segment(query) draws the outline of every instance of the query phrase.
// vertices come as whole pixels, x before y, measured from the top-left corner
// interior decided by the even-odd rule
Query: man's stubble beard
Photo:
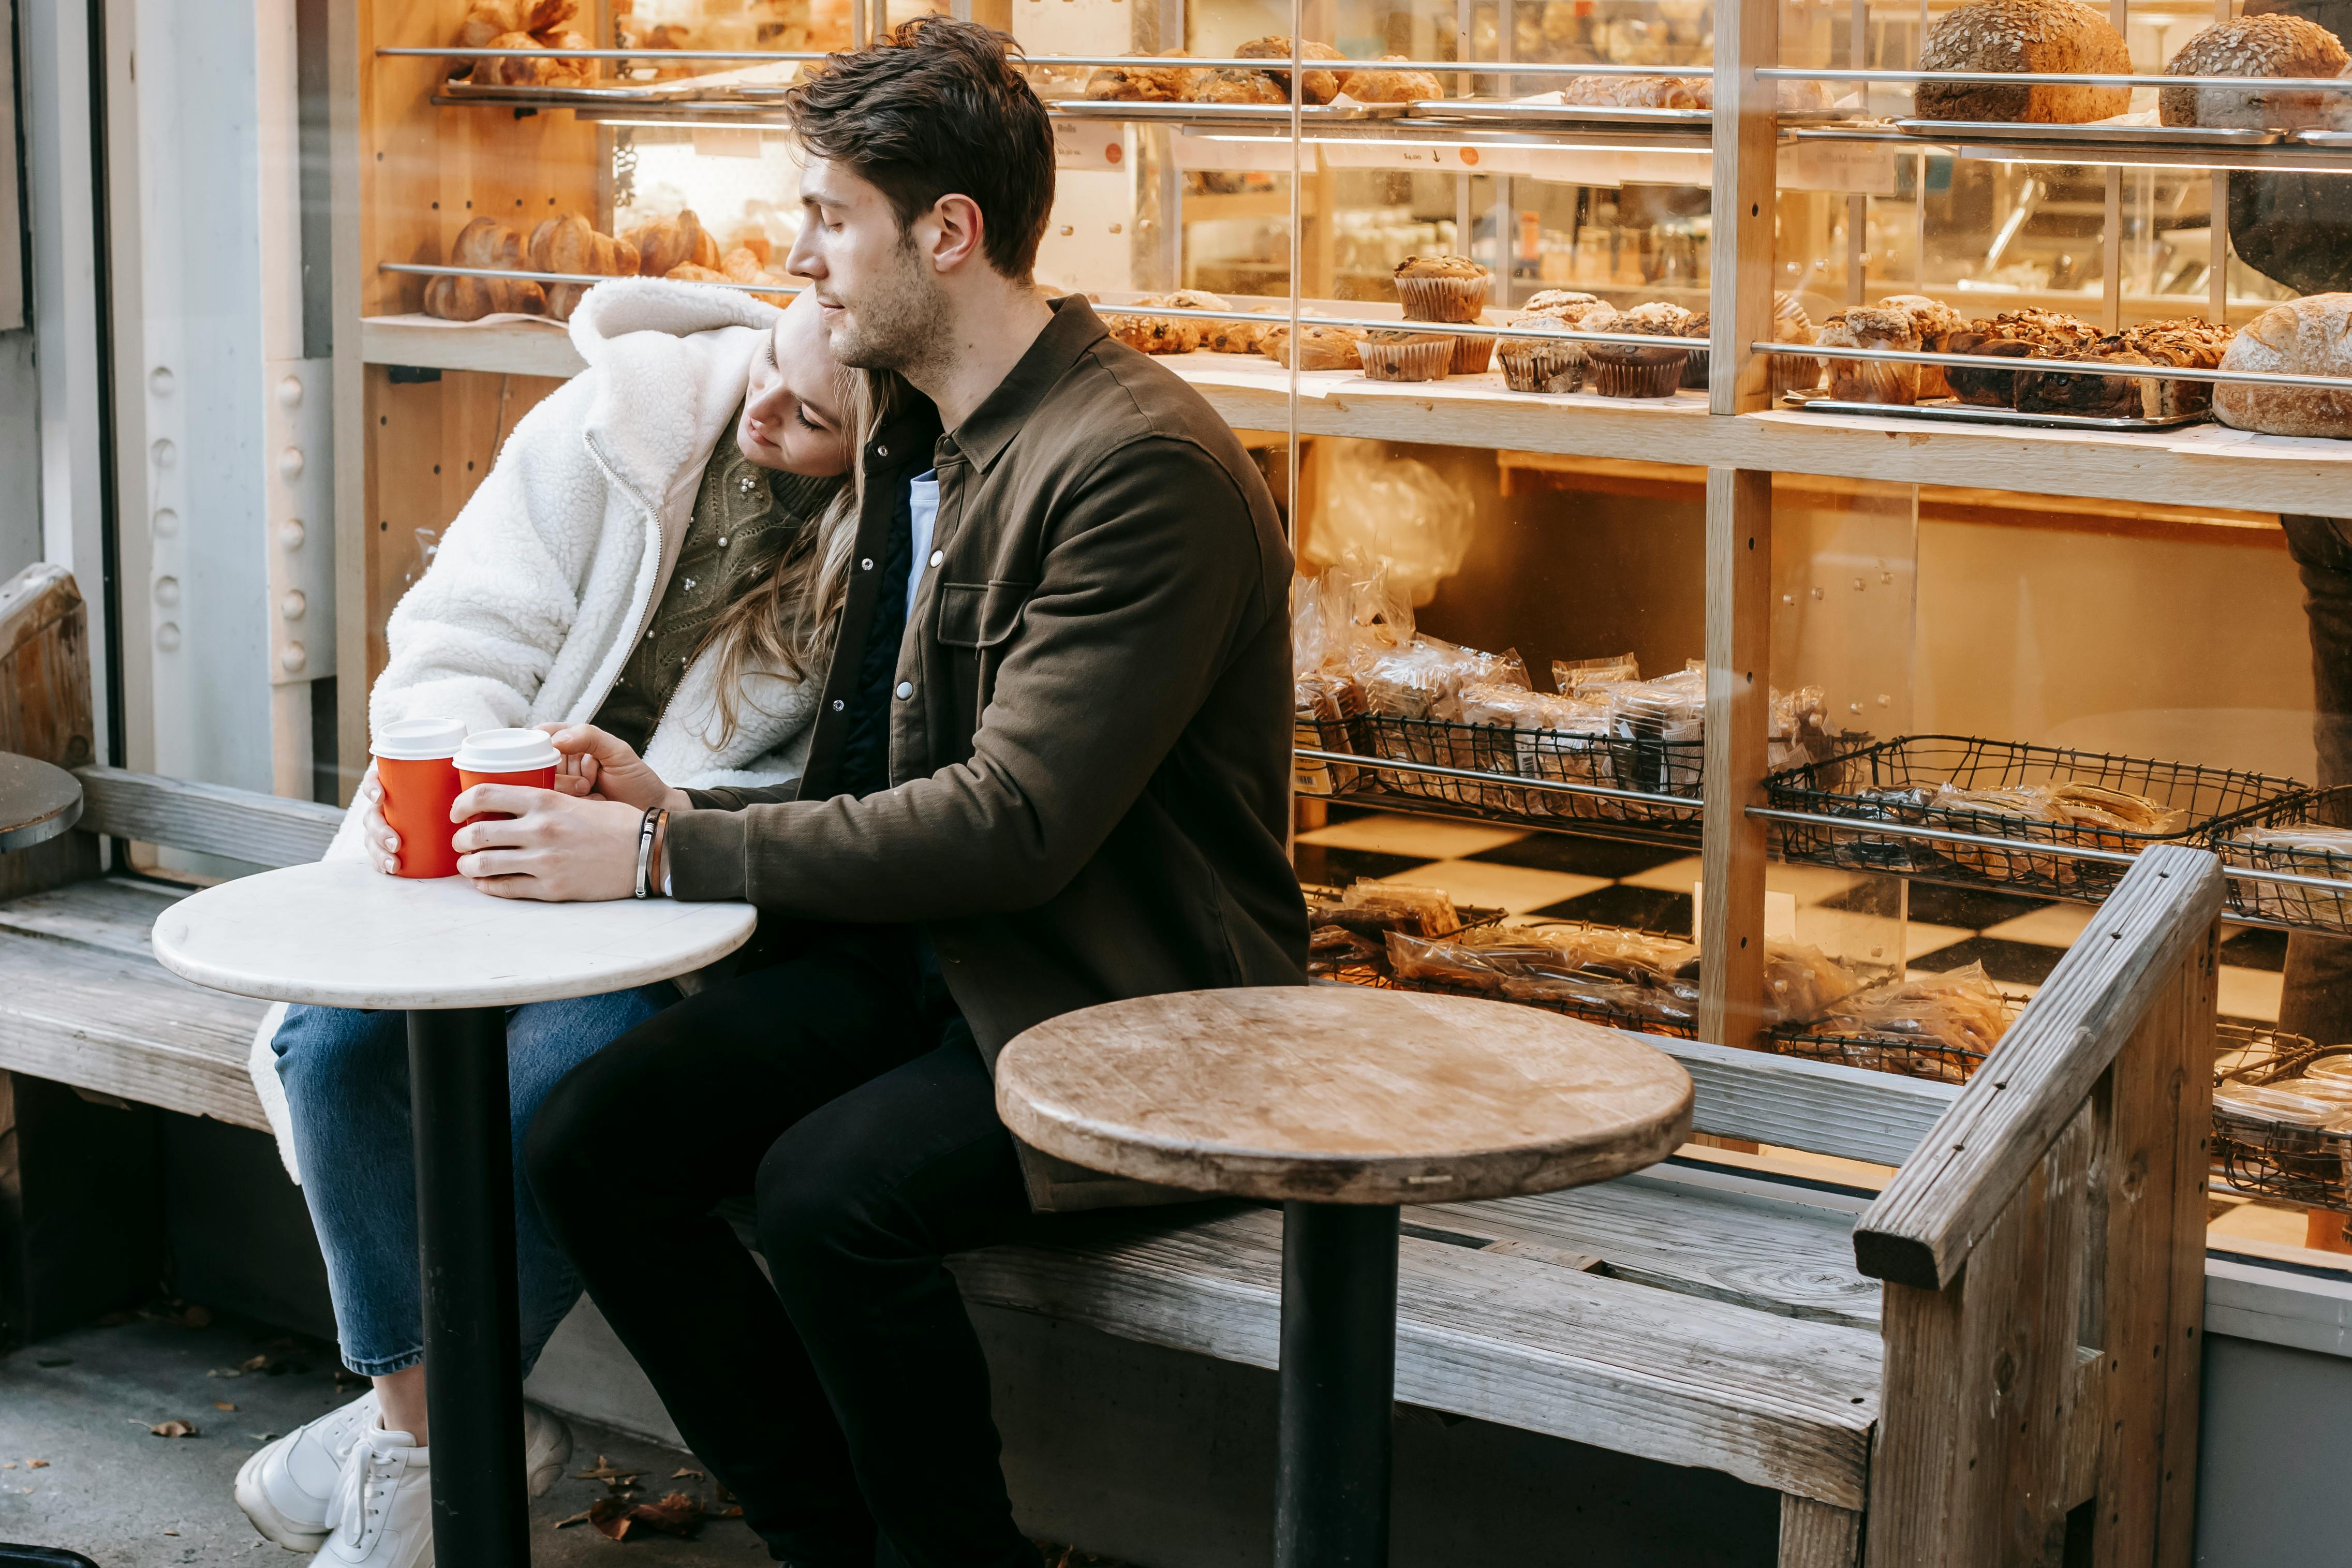
[[[947,322],[943,292],[926,268],[910,237],[903,237],[892,255],[892,266],[870,285],[843,324],[832,332],[832,346],[836,362],[846,367],[916,374],[939,350]]]

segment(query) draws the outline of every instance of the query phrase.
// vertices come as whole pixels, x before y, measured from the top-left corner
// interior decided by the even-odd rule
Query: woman
[[[706,785],[782,784],[800,775],[858,514],[850,459],[888,392],[884,379],[844,371],[833,362],[811,298],[781,310],[743,292],[631,279],[599,285],[574,311],[570,331],[589,368],[524,416],[387,627],[390,658],[369,700],[373,728],[408,717],[460,718],[469,730],[589,721],[626,741],[670,777]],[[343,1361],[373,1382],[368,1394],[264,1447],[238,1472],[236,1497],[264,1535],[284,1546],[379,1568],[429,1563],[429,1462],[404,1015],[297,1006],[266,1026],[265,1104],[281,1083],[290,1148],[326,1258]],[[541,1099],[569,1068],[676,998],[667,985],[509,1010],[508,1033],[524,1367],[528,1369],[581,1289],[520,1179],[520,1141]],[[331,856],[364,856],[388,874],[399,865],[371,769]],[[552,1415],[529,1409],[524,1435],[533,1492],[544,1491],[569,1457],[570,1433]],[[558,788],[589,794],[593,764],[571,757]]]

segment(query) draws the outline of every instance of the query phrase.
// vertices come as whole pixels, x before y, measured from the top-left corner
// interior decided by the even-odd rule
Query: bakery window
[[[1319,973],[1360,984],[1470,992],[1622,1025],[1952,1082],[1971,1075],[2138,849],[2174,840],[2214,846],[2239,869],[2221,952],[2215,1244],[2332,1265],[2346,1247],[2329,1065],[2347,1055],[2351,850],[2345,649],[2304,597],[2351,604],[2352,398],[2352,100],[2344,49],[2316,9],[2217,20],[2210,5],[1996,0],[1908,6],[1586,0],[1277,6],[1112,0],[960,0],[955,12],[1010,31],[1053,121],[1061,172],[1039,281],[1092,296],[1114,335],[1192,383],[1260,458],[1297,542],[1297,853]],[[383,628],[521,416],[581,367],[565,321],[600,278],[654,275],[784,300],[798,167],[781,95],[821,57],[917,14],[900,4],[456,2],[359,12],[359,122],[338,159],[339,363],[359,404],[337,440],[339,736],[346,769],[364,753],[364,682],[383,662]],[[1774,1167],[1800,1155],[1722,1147],[1706,1157]]]

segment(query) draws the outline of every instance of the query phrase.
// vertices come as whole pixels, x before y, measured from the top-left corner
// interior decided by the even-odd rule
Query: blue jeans
[[[420,1363],[424,1352],[405,1014],[294,1005],[272,1041],[289,1102],[304,1191],[326,1263],[343,1361],[352,1372],[378,1377]],[[508,1010],[509,1089],[514,1149],[522,1360],[526,1372],[580,1293],[578,1275],[550,1234],[522,1171],[522,1138],[545,1097],[569,1070],[677,998],[666,984],[597,996],[529,1005]]]

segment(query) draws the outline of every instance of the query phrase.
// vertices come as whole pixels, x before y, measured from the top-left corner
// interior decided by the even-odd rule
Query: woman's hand
[[[463,792],[452,807],[453,822],[484,813],[511,813],[509,819],[473,822],[454,834],[458,870],[477,889],[493,896],[557,901],[600,901],[634,896],[636,855],[644,808],[624,803],[514,785],[481,784]]]
[[[625,803],[643,811],[658,805],[677,811],[691,807],[685,795],[664,783],[625,742],[592,724],[569,725],[541,724],[562,756],[555,785],[563,794]]]
[[[357,794],[364,807],[360,826],[360,833],[367,860],[373,868],[386,875],[398,875],[398,838],[382,815],[383,790],[372,761],[359,786]]]

